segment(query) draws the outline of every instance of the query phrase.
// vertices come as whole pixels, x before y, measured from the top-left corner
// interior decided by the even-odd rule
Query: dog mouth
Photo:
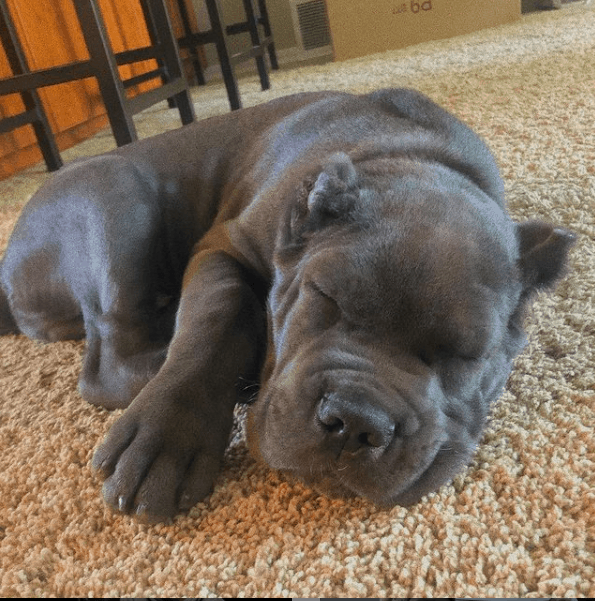
[[[280,470],[299,480],[316,491],[332,498],[346,498],[361,497],[371,501],[380,507],[405,506],[417,503],[425,495],[435,491],[453,479],[468,462],[477,444],[462,425],[438,412],[434,415],[425,417],[423,426],[410,436],[394,436],[387,446],[380,448],[365,446],[354,450],[334,448],[331,453],[322,439],[311,437],[304,429],[289,428],[284,432],[278,421],[273,427],[270,422],[263,436],[255,435],[250,409],[248,427],[248,445],[253,455],[262,460],[271,468]]]
[[[307,375],[302,371],[298,387],[282,381],[269,382],[257,401],[248,411],[248,446],[252,454],[272,468],[285,472],[320,493],[337,498],[362,497],[381,507],[408,506],[452,480],[468,463],[478,442],[463,418],[447,409],[447,403],[437,378],[420,385],[418,376],[403,376],[397,384],[378,379],[376,375],[355,370],[330,369]]]
[[[449,441],[445,441],[425,457],[423,465],[403,479],[391,477],[390,471],[381,473],[363,464],[360,470],[353,470],[353,467],[344,463],[327,461],[311,465],[309,469],[287,469],[281,470],[294,477],[321,494],[334,498],[364,498],[383,508],[389,508],[396,505],[409,506],[418,503],[426,495],[436,491],[443,485],[448,483],[466,464],[471,454],[470,450],[461,448]],[[361,474],[366,471],[366,478]]]
[[[418,502],[424,495],[437,489],[446,479],[436,480],[437,466],[442,464],[447,457],[452,455],[452,444],[447,441],[427,451],[422,463],[418,463],[415,470],[400,471],[398,460],[391,468],[377,465],[371,461],[363,461],[359,462],[343,458],[328,458],[313,460],[306,466],[299,468],[282,468],[282,471],[298,479],[308,486],[320,493],[333,498],[351,498],[358,497],[368,499],[380,507],[391,507],[395,505],[407,506]]]

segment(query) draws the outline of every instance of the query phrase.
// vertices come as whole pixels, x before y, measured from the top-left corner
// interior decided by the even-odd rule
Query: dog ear
[[[539,221],[530,221],[517,225],[517,236],[520,254],[519,263],[525,288],[529,291],[550,287],[564,274],[569,251],[576,240],[576,235],[572,232],[563,228]]]
[[[356,171],[350,158],[344,153],[337,153],[330,158],[328,163],[316,180],[307,198],[307,215],[308,229],[317,229],[351,214],[358,199],[357,178]]]
[[[302,189],[298,191],[298,199],[292,207],[288,233],[287,242],[295,243],[303,242],[312,234],[329,225],[348,222],[355,211],[360,194],[356,170],[350,158],[344,153],[336,153],[329,158],[327,163],[318,175],[305,182]]]

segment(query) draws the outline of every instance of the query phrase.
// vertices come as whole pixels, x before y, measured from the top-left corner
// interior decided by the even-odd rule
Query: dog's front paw
[[[104,475],[103,495],[106,502],[122,513],[133,513],[151,522],[166,520],[179,512],[187,510],[210,493],[220,467],[220,462],[227,439],[225,433],[220,432],[193,408],[178,404],[154,403],[139,404],[135,402],[113,426],[93,457],[93,467]]]

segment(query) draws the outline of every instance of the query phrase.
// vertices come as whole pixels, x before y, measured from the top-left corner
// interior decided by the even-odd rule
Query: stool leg
[[[150,8],[147,3],[147,0],[140,0],[140,4],[142,9],[152,46],[156,46],[159,42],[159,38]],[[169,109],[170,108],[176,108],[175,102],[172,97],[167,99]],[[159,57],[156,58],[159,68],[163,68],[163,60]],[[163,85],[168,81],[166,76],[161,76],[161,81]]]
[[[258,24],[253,4],[253,0],[243,0],[244,7],[245,11],[252,44],[255,47],[261,47],[260,35],[258,29]],[[260,79],[262,89],[265,90],[270,88],[270,83],[265,61],[263,54],[259,54],[255,58]]]
[[[231,61],[225,37],[224,29],[221,21],[218,0],[205,0],[214,37],[218,56],[221,65],[222,73],[232,111],[241,108],[241,103],[238,85],[231,63]]]
[[[272,32],[269,19],[268,12],[266,5],[266,0],[258,0],[259,10],[265,36],[270,37],[272,36]],[[279,69],[274,42],[271,42],[268,47],[269,56],[272,70],[277,70]]]
[[[184,75],[181,63],[177,44],[171,24],[170,18],[163,0],[146,0],[152,22],[148,27],[153,28],[157,35],[162,49],[164,60],[164,64],[169,81],[179,79],[183,79],[186,83],[185,89],[174,96],[173,98],[179,110],[181,119],[183,124],[191,123],[195,118],[194,108],[190,96],[187,81]]]
[[[55,171],[61,168],[63,164],[58,147],[56,143],[40,99],[36,90],[29,92],[23,92],[22,96],[27,110],[35,110],[37,114],[37,120],[32,122],[36,137],[47,167],[49,171]]]
[[[198,85],[205,85],[206,83],[202,66],[200,60],[199,53],[197,52],[196,45],[192,44],[188,49],[191,59],[193,68]],[[191,36],[193,33],[187,6],[185,0],[177,0],[177,4],[185,36]]]
[[[96,0],[74,0],[74,4],[85,41],[89,51],[93,68],[96,75],[101,93],[116,142],[118,146],[127,144],[137,139],[136,129],[132,117],[126,107],[126,94],[118,70],[115,58],[109,42],[108,35]]]
[[[20,94],[27,112],[32,111],[35,116],[31,121],[37,141],[41,151],[48,170],[54,171],[60,168],[63,163],[44,109],[37,90],[25,90]],[[27,74],[30,70],[5,0],[0,0],[0,41],[5,51],[11,69],[14,74]]]

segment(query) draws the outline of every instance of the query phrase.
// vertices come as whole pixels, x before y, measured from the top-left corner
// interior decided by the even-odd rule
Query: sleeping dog
[[[190,508],[211,491],[232,427],[234,405],[242,398],[242,382],[258,381],[261,386],[248,411],[247,436],[249,449],[271,467],[290,472],[329,495],[364,496],[383,506],[413,503],[451,479],[468,462],[480,438],[490,405],[499,396],[524,341],[521,318],[534,291],[552,286],[562,274],[574,235],[561,227],[537,221],[515,224],[507,214],[499,171],[487,147],[470,129],[417,91],[390,88],[363,96],[332,92],[298,94],[180,128],[65,167],[34,196],[20,216],[0,267],[0,333],[20,333],[44,341],[86,337],[86,349],[79,385],[83,399],[106,408],[126,408],[96,452],[92,463],[104,476],[103,498],[118,510],[160,520]]]

